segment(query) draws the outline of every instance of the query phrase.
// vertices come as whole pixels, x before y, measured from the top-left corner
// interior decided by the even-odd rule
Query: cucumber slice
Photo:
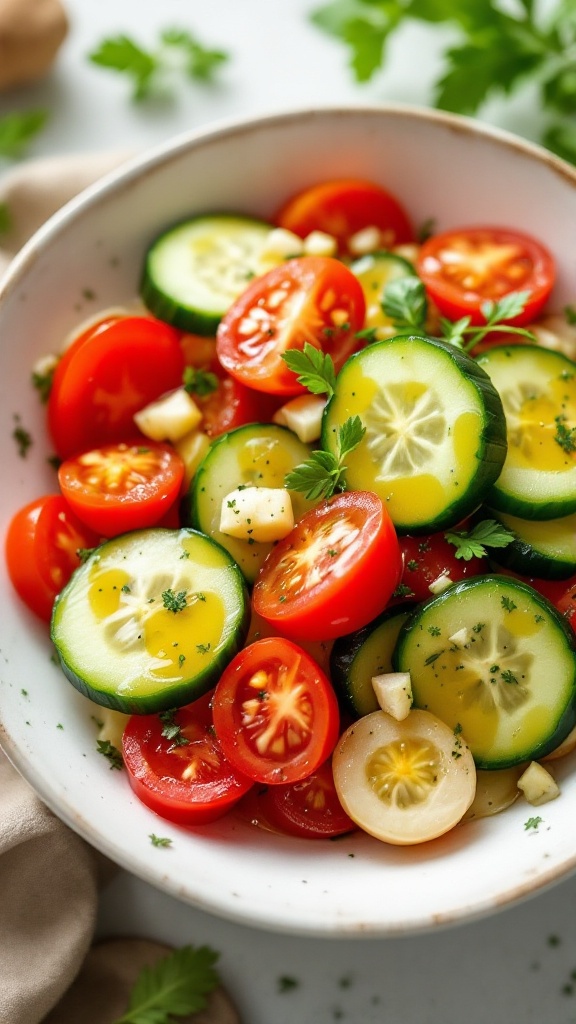
[[[570,515],[576,511],[576,363],[561,353],[531,345],[496,346],[479,356],[477,362],[488,373],[502,400],[507,423],[508,453],[502,472],[490,491],[486,501],[491,507],[527,519],[545,520]]]
[[[242,646],[249,626],[249,605],[243,577],[228,553],[202,534],[187,529],[173,530],[154,528],[127,533],[102,544],[75,573],[56,601],[50,632],[66,676],[74,686],[96,703],[128,714],[157,712],[188,704],[213,687],[224,668]]]
[[[221,544],[237,562],[249,583],[253,582],[261,565],[274,545],[270,543],[237,539],[223,533],[219,530],[222,502],[226,495],[240,486],[250,485],[283,488],[285,475],[310,456],[310,449],[286,428],[278,425],[257,423],[243,426],[219,436],[212,444],[193,478],[190,491],[183,504],[183,514],[186,521]],[[290,491],[295,520],[299,519],[313,505],[300,492]]]
[[[554,580],[567,579],[576,573],[576,514],[545,521],[524,519],[489,509],[486,514],[499,521],[515,534],[515,539],[505,547],[495,552],[493,559],[499,565],[525,576]]]
[[[209,336],[215,334],[220,320],[254,275],[262,271],[260,253],[272,226],[264,221],[236,214],[210,214],[196,217],[172,227],[153,242],[146,255],[140,290],[141,297],[148,308],[158,318],[183,330]]]
[[[361,443],[346,460],[345,482],[348,489],[373,490],[382,498],[399,533],[429,533],[452,527],[477,508],[499,474],[506,455],[505,417],[499,397],[487,374],[468,356],[454,346],[438,340],[415,336],[399,336],[373,344],[349,358],[337,377],[335,391],[326,408],[322,428],[322,447],[338,455],[338,430],[349,417],[358,415],[367,431]]]
[[[465,739],[479,768],[500,769],[541,757],[556,748],[576,723],[576,637],[563,618],[546,599],[522,582],[503,576],[479,576],[454,585],[441,595],[419,607],[402,627],[393,657],[395,668],[410,673],[415,706],[432,711]]]
[[[373,330],[377,339],[388,337],[397,333],[392,321],[386,314],[382,307],[382,300],[385,289],[389,282],[398,278],[417,275],[415,269],[409,261],[391,252],[385,251],[377,251],[365,255],[352,262],[350,268],[358,279],[362,287],[366,302],[365,329]]]
[[[392,655],[401,627],[414,607],[413,603],[404,603],[388,609],[370,624],[354,633],[338,638],[333,645],[330,658],[330,677],[343,706],[355,719],[377,710],[379,706],[372,684],[372,677],[392,671]]]

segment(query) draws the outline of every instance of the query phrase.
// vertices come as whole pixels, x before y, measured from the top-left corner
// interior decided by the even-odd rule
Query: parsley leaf
[[[190,742],[187,737],[183,734],[180,726],[175,720],[176,711],[173,709],[159,713],[159,718],[162,723],[161,735],[170,741],[173,747],[186,745]]]
[[[172,28],[161,31],[158,45],[152,50],[146,50],[126,34],[104,39],[87,57],[93,64],[126,75],[131,79],[133,88],[132,97],[134,101],[139,102],[159,93],[170,93],[168,81],[173,74],[182,74],[188,78],[205,82],[211,80],[218,66],[228,60],[228,54],[223,51],[206,49],[198,39],[184,29]]]
[[[528,818],[524,825],[524,830],[537,830],[539,825],[542,823],[543,819],[541,816],[536,816]]]
[[[162,599],[164,607],[175,614],[185,609],[187,605],[187,590],[183,590],[175,592],[173,588],[169,588],[162,592]]]
[[[97,740],[97,751],[108,759],[111,770],[121,770],[124,765],[122,754],[109,740]]]
[[[195,394],[200,397],[204,397],[211,394],[218,389],[219,381],[217,375],[210,371],[190,366],[186,366],[184,370],[183,379],[183,388],[190,394]]]
[[[495,520],[483,520],[475,525],[472,530],[455,532],[447,531],[444,535],[446,540],[456,548],[455,557],[467,561],[475,557],[483,558],[486,554],[486,547],[501,548],[505,547],[515,539],[515,534]]]
[[[563,414],[555,417],[556,430],[554,439],[559,446],[567,453],[572,453],[576,451],[576,427],[566,427],[566,418]]]
[[[338,455],[322,450],[313,451],[309,459],[299,465],[285,477],[285,485],[288,489],[303,492],[310,501],[330,497],[338,490],[343,490],[343,476],[347,467],[343,460],[359,445],[366,431],[358,415],[347,419],[338,429]]]
[[[184,1017],[204,1009],[207,1004],[206,996],[216,988],[220,980],[214,965],[218,959],[218,954],[208,946],[197,947],[186,946],[176,950],[151,967],[145,967],[138,977],[131,993],[128,1010],[112,1024],[168,1024],[173,1016]]]
[[[334,366],[331,356],[325,353],[308,342],[304,343],[303,350],[289,349],[284,353],[282,357],[289,369],[297,374],[297,381],[314,394],[326,394],[330,399],[334,392],[336,377]]]
[[[25,155],[26,149],[30,142],[45,126],[48,120],[48,112],[44,110],[33,110],[22,112],[14,112],[0,117],[0,158],[17,159]],[[6,230],[5,223],[2,230]]]
[[[414,275],[408,275],[390,281],[385,288],[382,299],[382,308],[385,314],[390,318],[397,329],[420,332],[424,331],[427,312],[427,303],[425,287],[420,278]]]

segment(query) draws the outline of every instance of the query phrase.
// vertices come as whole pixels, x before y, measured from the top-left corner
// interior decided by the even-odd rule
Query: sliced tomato
[[[395,245],[413,241],[414,232],[407,214],[399,200],[379,184],[361,179],[342,179],[313,185],[289,199],[274,218],[275,222],[303,238],[313,231],[318,230],[337,238],[340,254],[347,254],[349,239],[358,232],[369,227],[376,227],[380,232],[379,244],[374,248],[390,248]]]
[[[127,531],[159,524],[179,495],[184,475],[184,461],[170,445],[147,441],[143,445],[138,442],[111,444],[87,451],[64,461],[59,468],[58,477],[62,493],[80,520],[92,529],[109,538]]]
[[[528,291],[529,296],[522,313],[506,322],[516,325],[527,324],[542,310],[553,288],[555,277],[555,268],[552,255],[538,240],[513,229],[494,227],[464,227],[431,236],[420,248],[417,260],[417,269],[430,297],[443,315],[453,320],[470,315],[473,325],[487,322],[481,306],[488,301],[498,301],[511,292]]]
[[[456,557],[456,547],[447,540],[444,533],[435,533],[430,535],[414,537],[407,535],[400,537],[399,541],[403,556],[403,571],[400,586],[400,597],[418,602],[430,599],[434,595],[433,585],[444,577],[455,583],[466,578],[488,572],[490,561],[486,558],[474,557],[468,560]]]
[[[278,403],[272,396],[264,396],[243,384],[220,367],[212,365],[211,369],[218,378],[218,386],[211,393],[204,396],[193,395],[194,399],[202,413],[202,430],[211,438],[243,425],[270,419]]]
[[[61,495],[47,495],[39,498],[19,510],[9,524],[5,544],[8,574],[16,591],[29,608],[43,621],[50,622],[54,599],[69,580],[73,572],[80,564],[82,551],[97,546],[102,539],[78,519]]]
[[[568,579],[560,580],[546,580],[538,578],[529,578],[521,577],[532,587],[548,599],[567,620],[576,631],[576,575]],[[498,571],[508,575],[517,575],[500,569]]]
[[[393,524],[380,498],[372,492],[353,491],[340,494],[322,503],[306,513],[293,529],[270,553],[257,576],[253,591],[253,605],[255,612],[286,636],[308,640],[329,640],[361,628],[382,611],[398,584],[402,568],[401,552]]]
[[[133,316],[107,319],[94,329],[80,336],[67,351],[56,367],[48,404],[48,427],[59,458],[66,458],[99,445],[119,441],[137,434],[133,419],[135,413],[164,393],[181,385],[184,361],[179,332],[152,318]]]
[[[123,736],[123,756],[131,787],[142,802],[162,817],[185,826],[204,824],[216,820],[230,810],[252,786],[252,781],[236,771],[226,758],[215,735],[207,702],[201,700],[170,713],[169,725],[165,716],[132,716],[127,723]]]
[[[313,839],[323,839],[345,834],[354,831],[357,827],[343,809],[335,790],[331,762],[326,761],[308,777],[296,783],[268,787],[256,797],[256,816],[261,815],[264,821],[273,828],[290,835]]]
[[[231,306],[219,325],[217,337],[217,352],[221,365],[242,383],[257,390],[282,395],[296,395],[306,391],[281,358],[288,349],[303,349],[306,342],[331,355],[337,371],[359,344],[356,334],[363,326],[365,311],[365,298],[359,281],[343,263],[333,258],[306,256],[290,260],[257,277]]]
[[[269,784],[291,783],[307,777],[329,756],[338,738],[339,728],[338,704],[331,683],[312,658],[302,649],[290,641],[278,637],[261,639],[245,648],[229,663],[215,689],[212,705],[215,730],[225,754],[237,769],[257,782]]]

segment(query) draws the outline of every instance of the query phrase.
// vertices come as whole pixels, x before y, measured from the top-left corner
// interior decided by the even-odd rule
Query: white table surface
[[[441,46],[450,38],[447,31],[414,26],[402,32],[393,43],[386,71],[365,87],[353,83],[344,49],[309,23],[307,14],[320,4],[306,0],[211,0],[207,3],[170,0],[67,0],[72,30],[51,76],[41,84],[0,98],[0,116],[14,109],[49,108],[52,120],[30,149],[29,157],[75,152],[145,148],[183,131],[220,119],[303,105],[385,100],[426,105],[430,100],[432,82],[439,69]],[[216,918],[174,900],[122,870],[101,896],[97,935],[141,935],[176,945],[208,943],[221,952],[221,976],[239,1006],[244,1024],[324,1024],[339,1020],[356,1024],[488,1024],[574,1024],[576,1020],[576,877],[568,879],[522,903],[489,918],[432,933],[384,940],[325,940],[270,934]],[[152,45],[160,28],[186,26],[207,45],[228,50],[233,57],[213,86],[182,85],[173,104],[159,103],[136,106],[130,102],[128,81],[91,65],[85,56],[105,37],[126,32],[144,45]],[[529,88],[511,103],[492,103],[482,112],[485,119],[536,140],[542,118]],[[289,991],[280,992],[279,978],[292,976],[298,984]]]

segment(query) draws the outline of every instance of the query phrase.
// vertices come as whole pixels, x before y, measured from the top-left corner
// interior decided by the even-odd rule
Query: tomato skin
[[[310,656],[294,643],[280,637],[260,639],[241,650],[226,668],[215,689],[212,704],[214,727],[224,753],[236,769],[257,782],[273,785],[298,781],[313,773],[332,751],[339,736],[339,712],[336,696],[329,680]]]
[[[133,421],[134,414],[152,401],[181,385],[184,362],[179,333],[169,326],[152,318],[131,316],[107,320],[77,339],[61,359],[55,371],[48,404],[48,426],[57,454],[64,459],[102,444],[120,441],[138,434]]]
[[[89,549],[99,545],[101,538],[85,526],[75,515],[61,495],[49,495],[38,498],[16,512],[9,525],[5,542],[6,560],[9,577],[17,593],[32,612],[45,622],[50,622],[54,600],[80,564],[79,549]]]
[[[242,383],[253,389],[279,395],[293,396],[307,391],[281,358],[287,349],[302,349],[307,342],[330,354],[338,371],[349,356],[360,344],[355,336],[364,324],[365,300],[361,285],[352,272],[341,261],[328,257],[304,256],[287,261],[254,280],[230,308],[219,325],[217,337],[217,355],[224,369]]]
[[[414,537],[406,534],[398,539],[403,556],[403,571],[400,585],[409,588],[410,592],[403,595],[400,600],[408,599],[420,602],[430,599],[433,595],[430,587],[442,574],[447,574],[453,582],[489,572],[489,559],[475,557],[469,560],[456,558],[456,549],[446,538],[442,532],[429,535]]]
[[[470,315],[472,324],[479,325],[487,321],[480,307],[488,300],[498,300],[510,292],[527,291],[531,292],[521,314],[504,322],[517,326],[526,324],[536,317],[547,301],[554,285],[555,269],[553,257],[539,241],[514,229],[488,227],[463,227],[431,236],[421,246],[417,260],[417,270],[431,298],[442,314],[452,320]]]
[[[357,829],[356,824],[351,820],[342,807],[336,793],[330,759],[306,778],[296,783],[268,787],[263,793],[258,794],[256,802],[256,814],[260,813],[265,823],[280,832],[295,836],[311,839],[325,839],[349,833]]]
[[[509,570],[498,567],[497,571],[505,575],[510,575],[515,578],[522,579],[550,601],[559,612],[565,617],[572,628],[576,631],[576,576],[561,580],[547,580],[538,578],[521,576]]]
[[[202,430],[212,438],[240,426],[270,419],[278,403],[273,401],[269,410],[263,408],[262,398],[269,398],[243,384],[222,369],[219,364],[210,366],[211,371],[215,373],[219,381],[217,389],[206,396],[192,396],[202,413]]]
[[[353,491],[339,494],[315,507],[303,516],[288,536],[279,542],[270,553],[257,576],[253,591],[253,610],[276,628],[281,635],[306,640],[330,640],[354,631],[372,620],[383,610],[399,582],[402,569],[401,551],[393,524],[380,498],[372,492]]]
[[[170,445],[147,441],[144,446],[137,442],[104,445],[66,460],[59,466],[58,477],[63,495],[80,520],[103,537],[110,538],[127,531],[157,525],[166,515],[179,496],[184,474],[184,461]]]
[[[380,248],[387,248],[414,240],[414,233],[408,216],[398,199],[380,185],[361,179],[343,179],[313,185],[289,199],[280,210],[274,219],[279,226],[291,231],[303,238],[316,229],[331,235],[338,240],[339,251],[342,255],[349,253],[348,244],[350,237],[364,228],[374,226],[380,229],[383,234]]]
[[[174,720],[190,743],[178,746],[162,735],[163,723],[158,715],[135,715],[128,720],[123,736],[123,755],[131,787],[141,801],[163,818],[185,826],[201,825],[217,820],[230,810],[252,786],[252,781],[235,771],[225,757],[213,732],[211,718],[206,702],[201,700],[175,711]],[[190,777],[182,777],[187,770]]]

